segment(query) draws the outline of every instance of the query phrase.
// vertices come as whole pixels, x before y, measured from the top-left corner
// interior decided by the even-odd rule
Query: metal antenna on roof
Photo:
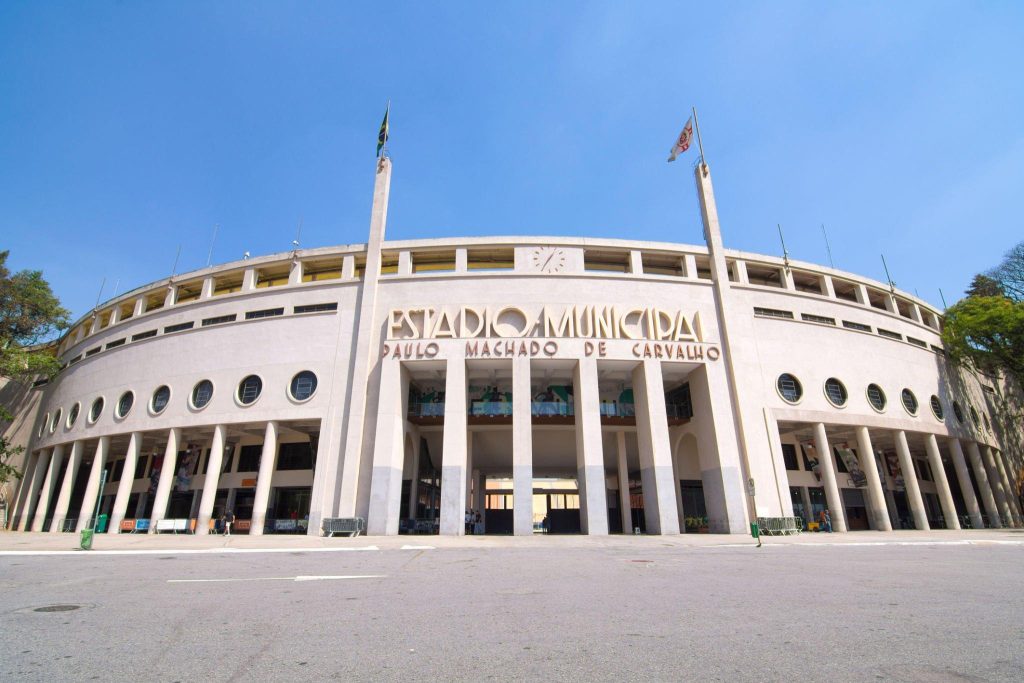
[[[297,250],[300,244],[301,231],[303,226],[303,222],[304,218],[300,214],[300,218],[298,223],[296,236],[292,243],[294,249]]]
[[[180,243],[178,246],[176,255],[172,269],[171,278],[173,278],[176,273],[176,269],[179,261],[181,249]]]
[[[212,260],[212,254],[217,236],[219,228],[219,224],[215,224],[211,241],[210,250],[209,248],[208,258],[206,266],[210,267]]]
[[[830,267],[834,269],[835,268],[833,260],[829,242],[826,230],[823,222],[821,226],[826,246]]]
[[[943,306],[944,310],[949,308],[948,307],[942,291],[940,287],[939,289],[940,297],[943,303]]]
[[[95,307],[93,308],[97,307],[100,302],[103,290],[105,286],[106,279],[105,276],[102,280],[101,285],[98,292]]]
[[[777,224],[780,240],[783,250],[783,257],[785,266],[788,271],[790,265],[788,256],[788,252],[785,244],[782,230],[780,224]]]
[[[895,294],[895,284],[891,278],[883,253],[881,257],[887,278],[891,293]]]
[[[113,288],[112,298],[116,297],[119,287],[119,278],[118,278],[115,283],[114,290]]]

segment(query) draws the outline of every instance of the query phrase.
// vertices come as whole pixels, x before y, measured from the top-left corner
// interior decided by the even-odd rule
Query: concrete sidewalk
[[[563,535],[535,535],[531,537],[499,536],[366,536],[355,538],[329,538],[300,535],[228,536],[203,536],[160,534],[97,534],[94,538],[93,551],[157,552],[165,551],[254,552],[287,552],[376,549],[512,548],[516,549],[585,548],[611,548],[628,550],[673,547],[681,549],[755,547],[757,542],[748,535],[687,534],[674,536],[615,535],[605,536]],[[1024,545],[1024,530],[1005,530],[969,531],[913,531],[832,533],[808,533],[785,537],[761,537],[765,547],[805,546],[914,545]],[[78,549],[79,535],[69,533],[33,533],[0,531],[0,555],[11,553],[72,551]]]

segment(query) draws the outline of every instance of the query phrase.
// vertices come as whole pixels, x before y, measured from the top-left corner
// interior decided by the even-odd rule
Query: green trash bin
[[[753,538],[758,539],[760,535],[758,523],[753,521],[750,526],[751,528],[751,534]]]
[[[80,546],[82,550],[91,550],[92,546],[94,533],[92,529],[83,529],[81,532],[81,539]]]
[[[106,533],[109,517],[107,514],[102,514],[98,516],[95,530],[97,534],[98,533]]]

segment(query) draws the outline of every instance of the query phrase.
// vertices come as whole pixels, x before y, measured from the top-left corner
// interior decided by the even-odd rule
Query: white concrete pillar
[[[304,263],[296,258],[291,265],[288,284],[291,285],[297,285],[302,283],[304,274]]]
[[[1022,523],[1019,507],[1012,480],[1008,475],[1003,455],[998,449],[990,448],[1002,484],[1010,515],[1013,521],[1013,526],[1020,528]]]
[[[467,462],[466,471],[467,475],[466,490],[466,506],[471,509],[474,508],[473,498],[474,490],[474,484],[477,474],[473,467],[473,431],[467,431]]]
[[[660,360],[648,359],[638,364],[631,375],[636,406],[636,420],[642,481],[644,496],[645,532],[649,534],[679,534],[679,522],[676,501],[673,466],[664,395],[664,385]]]
[[[867,479],[869,516],[873,523],[873,528],[877,530],[892,531],[892,526],[889,520],[877,467],[873,447],[867,427],[857,427],[856,432],[861,466]]]
[[[443,429],[441,483],[440,535],[465,535],[467,447],[467,384],[465,359],[461,358],[449,358],[446,363],[445,403]]]
[[[59,532],[63,531],[63,522],[67,515],[74,484],[82,457],[83,445],[82,441],[74,441],[72,446],[54,513],[49,530]]]
[[[94,515],[97,514],[97,500],[100,494],[100,484],[109,449],[110,436],[103,436],[98,439],[86,487],[80,509],[78,521],[76,528],[76,533],[86,528],[93,528],[94,525],[90,524]]]
[[[837,483],[835,466],[831,447],[827,439],[824,423],[815,423],[814,428],[814,434],[815,448],[818,452],[818,458],[822,476],[822,483],[831,520],[832,527],[835,532],[846,532],[848,528],[845,518],[845,510]],[[808,515],[811,511],[808,506]]]
[[[930,526],[928,522],[926,512],[921,494],[916,471],[904,431],[900,430],[895,432],[895,444],[904,480],[906,494],[916,529],[921,530],[929,530]]]
[[[408,496],[407,507],[408,517],[411,519],[416,519],[418,510],[420,471],[420,459],[421,451],[420,438],[418,433],[414,433],[412,447],[413,455],[410,488]]]
[[[1013,519],[1007,499],[994,457],[991,447],[979,443],[981,455],[995,499],[996,504],[1000,514],[1000,519],[1003,526],[1014,527]]]
[[[248,268],[244,270],[243,275],[242,291],[251,291],[256,289],[257,279],[257,271],[253,268]]]
[[[883,466],[882,471],[882,483],[887,509],[889,516],[890,522],[894,529],[899,527],[899,523],[896,503],[894,493],[895,481],[889,471],[888,467]]]
[[[133,432],[130,437],[129,443],[126,453],[125,461],[119,482],[109,523],[109,533],[120,533],[120,524],[125,517],[137,466],[138,458],[141,449],[142,439],[142,434],[138,432]]]
[[[156,533],[157,522],[165,518],[170,495],[176,475],[177,463],[177,457],[182,431],[178,428],[171,428],[168,434],[152,511],[150,517],[151,521],[149,533]]]
[[[528,358],[518,356],[513,359],[513,503],[514,507],[513,520],[514,535],[523,536],[531,536],[533,532],[533,469],[532,446],[532,399],[530,362]]]
[[[1002,528],[999,511],[977,443],[971,441],[967,442],[967,451],[986,513],[991,527],[996,528]]]
[[[627,459],[626,440],[626,434],[623,430],[616,433],[619,494],[619,503],[623,534],[631,534],[633,529],[632,524],[632,516]]]
[[[26,531],[31,528],[33,512],[37,506],[37,497],[49,466],[49,463],[52,456],[52,450],[40,451],[35,461],[35,467],[32,473],[24,506],[22,515],[19,522],[19,531]]]
[[[930,466],[933,472],[933,476],[945,520],[947,529],[960,530],[961,528],[953,499],[935,435],[928,433],[925,437],[926,449]]]
[[[146,301],[145,297],[140,296],[134,300],[133,311],[133,317],[137,317],[141,315],[145,312],[145,305]]]
[[[195,530],[195,535],[208,535],[220,476],[223,465],[224,448],[226,439],[226,425],[217,425],[214,431],[202,493]]]
[[[578,486],[580,495],[582,532],[591,535],[608,535],[608,530],[603,447],[600,417],[600,399],[598,387],[597,367],[595,358],[585,357],[578,361],[574,370],[574,400]]]
[[[373,535],[397,535],[399,530],[402,478],[404,467],[405,444],[404,440],[408,393],[408,373],[403,369],[401,361],[385,359],[381,364],[379,397],[374,441],[370,495],[367,523],[367,533]]]
[[[145,509],[148,498],[148,491],[143,491],[138,494],[133,516],[136,519],[145,518]]]
[[[14,505],[10,513],[8,528],[11,530],[16,530],[25,514],[28,506],[28,495],[40,455],[40,452],[31,452],[26,459]],[[19,524],[15,523],[16,519]]]
[[[473,506],[481,515],[482,520],[486,523],[486,517],[487,513],[486,506],[486,474],[479,470],[473,470],[472,475],[475,497]]]
[[[32,524],[32,531],[44,531],[45,519],[56,484],[64,454],[64,445],[60,444],[53,449],[44,480]]]
[[[675,495],[678,528],[680,533],[683,533],[685,529],[685,520],[681,490],[680,480],[681,464],[681,453],[673,453],[671,458],[672,462],[673,484]]]
[[[804,521],[814,521],[812,506],[809,493],[809,488],[805,486],[798,487],[799,488],[804,511]],[[835,528],[834,523],[832,528]]]
[[[215,280],[213,276],[205,277],[202,282],[200,296],[200,300],[210,299],[213,295],[215,284]]]
[[[978,529],[984,529],[984,522],[979,508],[979,504],[972,485],[963,449],[958,439],[949,438],[950,449],[961,493],[973,528]]]
[[[266,522],[273,475],[277,453],[278,431],[278,421],[268,421],[266,425],[257,479],[252,516],[250,527],[250,535],[263,535]]]

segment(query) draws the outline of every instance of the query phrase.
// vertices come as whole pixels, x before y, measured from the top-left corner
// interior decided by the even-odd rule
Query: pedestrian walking
[[[229,536],[231,531],[231,527],[234,521],[234,514],[230,509],[226,509],[222,517],[223,527],[223,534]]]

